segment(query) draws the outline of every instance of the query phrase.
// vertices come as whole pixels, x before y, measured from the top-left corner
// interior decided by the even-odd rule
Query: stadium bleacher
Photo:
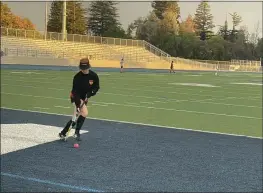
[[[132,68],[168,69],[169,69],[171,60],[173,60],[175,69],[186,70],[215,70],[217,65],[219,65],[220,70],[225,70],[227,71],[235,69],[241,69],[257,71],[259,66],[255,65],[249,66],[244,65],[240,68],[229,65],[224,62],[221,63],[197,61],[187,59],[171,57],[171,56],[147,42],[142,40],[131,40],[115,38],[91,36],[74,34],[67,34],[67,41],[60,40],[61,34],[59,33],[49,32],[45,35],[37,31],[5,28],[1,27],[1,50],[3,50],[7,56],[43,57],[48,58],[59,58],[73,61],[78,60],[83,57],[88,57],[92,60],[95,67],[120,67],[120,58],[124,57],[125,67]]]

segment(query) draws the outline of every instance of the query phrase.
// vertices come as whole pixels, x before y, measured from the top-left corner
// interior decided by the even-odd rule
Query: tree
[[[230,13],[232,19],[233,27],[233,28],[230,34],[230,40],[231,42],[235,42],[237,38],[238,29],[237,31],[236,28],[242,21],[241,15],[240,17],[235,11],[233,14]]]
[[[212,37],[212,38],[208,40],[208,46],[211,51],[210,54],[210,58],[208,59],[217,60],[224,60],[225,56],[224,40],[223,37],[219,36],[216,36]]]
[[[97,36],[103,36],[113,30],[120,29],[120,23],[118,20],[119,14],[118,16],[116,5],[118,3],[111,1],[94,1],[90,3],[88,22],[88,27],[93,34]]]
[[[136,32],[136,36],[139,40],[140,39],[147,41],[151,43],[156,44],[158,43],[158,39],[157,38],[159,30],[159,20],[156,16],[155,13],[151,12],[150,13],[145,19],[144,19],[138,22],[137,24],[139,24],[137,27]]]
[[[153,1],[152,4],[153,11],[157,17],[159,19],[163,19],[163,14],[166,8],[168,2],[166,1]]]
[[[259,40],[257,44],[256,49],[257,57],[260,58],[258,57],[263,57],[263,38],[259,39]]]
[[[180,32],[183,33],[195,33],[195,25],[193,19],[193,17],[189,14],[185,21],[183,21],[180,25]]]
[[[50,12],[48,20],[47,29],[47,31],[52,32],[56,32],[61,33],[62,27],[62,10],[63,2],[61,1],[53,1],[51,5]]]
[[[236,35],[236,41],[231,43],[231,34],[233,30],[229,30],[227,21],[221,26],[217,35],[210,36],[207,41],[202,41],[195,35],[201,33],[205,36],[213,27],[212,16],[209,12],[207,5],[203,5],[204,9],[197,12],[194,19],[189,15],[187,19],[180,24],[180,33],[178,34],[170,29],[176,29],[173,20],[172,12],[170,13],[168,8],[163,11],[160,19],[154,10],[145,18],[139,18],[129,25],[128,30],[127,29],[129,35],[135,34],[134,38],[145,40],[164,51],[173,56],[191,59],[206,60],[220,60],[225,61],[235,59],[243,59],[254,60],[259,58],[260,54],[263,55],[263,39],[259,40],[256,46],[251,42],[248,41],[249,34],[246,27],[241,27],[237,30],[235,25]],[[195,25],[199,23],[200,24],[198,29],[194,29],[199,25]],[[199,4],[199,9],[203,8]],[[207,2],[201,2],[204,4]],[[202,16],[201,13],[205,13]],[[240,24],[237,22],[234,24]]]
[[[162,0],[160,1],[153,1],[152,4],[154,14],[156,15],[159,20],[165,20],[164,23],[165,26],[170,26],[169,32],[170,31],[179,31],[177,28],[179,23],[178,18],[180,18],[180,8],[177,2],[175,1],[166,1]]]
[[[208,35],[212,33],[212,29],[215,27],[213,23],[213,17],[211,13],[210,12],[210,8],[209,4],[205,1],[202,1],[198,6],[198,7],[196,11],[194,20],[196,32],[199,36],[200,35],[202,40],[205,40],[207,36]]]
[[[7,5],[7,4],[2,3],[2,1],[0,2],[1,10],[1,25],[2,27],[6,27],[8,28],[12,26],[12,19],[13,15],[10,9]]]
[[[224,25],[222,27],[221,25],[218,33],[218,34],[223,37],[224,40],[229,40],[230,31],[228,29],[228,24],[227,20],[226,20]]]
[[[35,25],[27,18],[22,18],[12,13],[10,8],[5,4],[1,2],[0,1],[1,11],[1,27],[11,28],[24,29],[31,30],[35,30]]]
[[[252,44],[257,45],[257,44],[259,40],[260,22],[258,21],[254,28],[254,32],[250,35],[249,40]]]
[[[156,11],[152,10],[146,18],[139,18],[133,23],[129,25],[128,32],[131,34],[135,29],[136,31],[136,38],[145,40],[155,45],[156,46],[161,45],[165,46],[164,43],[167,39],[171,39],[171,35],[175,35],[179,33],[179,25],[177,20],[178,18],[178,6],[176,2],[161,2],[162,3],[160,4],[165,3],[165,8],[163,8],[162,16],[161,18],[163,19],[159,19],[158,14],[156,16]],[[160,2],[154,2],[157,6]]]
[[[85,8],[83,8],[83,6],[81,2],[71,1],[67,1],[67,7],[66,11],[67,15],[66,22],[66,27],[67,33],[72,34],[86,34],[87,28],[87,20],[86,16],[85,16],[87,12]],[[50,32],[56,32],[61,33],[62,27],[63,2],[61,1],[53,1],[51,5],[51,8],[48,22],[47,29]]]
[[[25,18],[22,20],[24,29],[33,30],[35,30],[35,25],[27,18]]]
[[[133,38],[134,36],[133,31],[134,33],[135,27],[134,23],[130,23],[127,28],[127,34],[128,38]]]
[[[179,24],[178,19],[180,15],[180,10],[178,6],[177,2],[168,2],[164,11],[162,14],[162,19],[160,19],[159,24],[160,24],[160,28],[162,31],[162,33],[175,34],[175,35],[179,33]],[[156,16],[158,17],[157,14]]]
[[[231,18],[232,16],[233,30],[235,30],[238,25],[242,22],[242,17],[240,16],[235,12],[232,14],[230,12]]]
[[[180,37],[180,41],[177,52],[178,54],[178,56],[185,58],[194,58],[194,51],[198,41],[200,41],[195,35],[194,33],[183,33],[178,37]]]
[[[106,37],[121,38],[129,38],[129,37],[126,33],[124,29],[119,25],[117,26],[112,27],[114,28],[110,28],[106,31],[104,31],[106,32],[102,35]]]
[[[241,26],[237,33],[237,41],[238,43],[242,43],[243,44],[248,43],[249,37],[248,27],[246,26]]]
[[[178,15],[180,14],[180,9],[177,2],[170,1],[166,1],[163,0],[159,1],[153,1],[152,4],[153,11],[157,17],[157,18],[162,20],[164,17],[163,15],[166,10],[169,9],[174,12]]]
[[[128,25],[127,33],[127,37],[128,36],[132,38],[138,37],[137,31],[138,27],[144,24],[145,20],[144,18],[140,17],[139,18],[135,20],[135,21]],[[135,36],[134,34],[135,31]]]
[[[71,34],[86,34],[87,28],[87,18],[86,13],[87,15],[87,10],[84,8],[82,3],[77,1],[68,1],[67,8],[67,32]]]

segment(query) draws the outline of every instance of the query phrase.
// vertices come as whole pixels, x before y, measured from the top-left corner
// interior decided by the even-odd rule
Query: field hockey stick
[[[74,127],[77,123],[77,121],[80,114],[81,113],[77,111],[75,117],[76,115],[76,118],[74,122],[72,120],[72,122],[67,133],[66,134],[67,137],[73,127],[73,123],[75,122],[75,123]],[[83,104],[80,106],[79,110],[80,109],[84,106],[85,102],[83,100]],[[75,105],[74,108],[76,108]],[[73,116],[74,116],[74,115],[73,114]]]

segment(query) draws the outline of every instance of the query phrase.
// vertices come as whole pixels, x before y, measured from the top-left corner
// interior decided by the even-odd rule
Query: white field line
[[[230,74],[232,75],[227,74],[223,73],[225,72],[219,71],[219,74],[221,77],[226,76],[232,78],[243,78],[256,77],[260,78],[263,77],[259,74],[261,73],[255,74]],[[133,74],[138,76],[141,77],[142,75],[157,76],[170,76],[170,72],[169,74],[167,70],[167,72],[155,73],[149,73],[141,72],[133,73]],[[188,73],[190,72],[180,72],[179,76],[187,76],[191,75],[195,76],[198,75],[202,75],[207,76],[205,75],[211,76],[215,71],[214,72],[210,72],[206,73],[198,72],[192,73],[194,72]],[[56,71],[52,71],[52,73],[45,73],[50,76],[58,75],[60,73]],[[115,74],[119,72],[117,72],[111,73],[107,72],[98,72],[98,74]],[[31,70],[31,72],[43,72],[43,70]],[[74,72],[73,70],[72,72],[68,72],[73,74],[77,72],[79,71]],[[2,72],[5,73],[13,73],[11,72]],[[132,74],[131,73],[127,72],[130,74]],[[21,74],[23,74],[22,71]],[[27,74],[32,74],[30,73],[29,73]],[[35,74],[33,73],[32,73],[33,75]],[[115,78],[120,78],[118,77],[117,77]]]
[[[49,75],[48,73],[43,73],[39,71],[40,72],[34,71],[36,72],[32,71],[12,71],[8,73],[14,74],[12,73],[17,74],[26,75],[24,74],[29,75],[42,74]],[[107,75],[112,75],[109,73],[96,73],[100,76]],[[51,74],[52,77],[54,75],[52,74]]]
[[[119,87],[110,87],[118,90],[122,90],[137,91],[141,91],[140,89],[124,88],[120,89]],[[165,92],[171,94],[185,95],[189,95],[189,93],[184,93],[179,91],[177,92]],[[190,93],[193,96],[203,96],[211,98],[215,96],[211,95],[206,95]],[[256,100],[256,99],[249,97],[242,97],[244,98],[235,97],[235,99],[241,99],[252,100]],[[143,89],[143,91],[150,92],[156,92],[163,93],[164,91],[155,90],[153,91],[154,90],[149,90]],[[55,84],[57,83],[50,82],[36,82],[38,83],[44,83]],[[37,81],[26,81],[29,82],[35,82]],[[18,85],[9,85],[11,86],[18,86]],[[9,84],[1,84],[3,85],[7,85]],[[56,88],[50,88],[53,90]],[[214,100],[212,99],[206,99],[209,100]],[[62,89],[57,89],[60,90],[64,90]],[[20,85],[19,86],[23,86],[24,85]],[[223,100],[225,99],[221,99],[219,100]],[[61,85],[61,83],[58,84]],[[38,88],[37,86],[36,88]],[[162,88],[161,86],[160,88]]]
[[[45,73],[41,73],[30,71],[12,71],[9,73],[20,74],[47,74]]]
[[[167,101],[153,101],[154,103],[167,103],[167,101],[169,101],[168,99]],[[152,97],[158,99],[157,97]],[[170,99],[171,100],[171,99]]]
[[[109,105],[105,104],[98,104],[94,103],[90,105],[95,106],[104,106],[104,107]]]
[[[174,127],[162,125],[146,124],[144,123],[123,121],[107,119],[91,117],[88,117],[88,119],[103,121],[118,123],[129,124],[143,126],[154,127],[168,129],[182,130],[194,132],[208,133],[211,134],[224,135],[228,136],[241,137],[257,139],[263,139],[263,137],[259,137],[242,135],[227,133],[215,132],[202,130],[185,128]],[[31,112],[45,114],[53,115],[66,116],[71,117],[72,115],[63,114],[46,112],[42,111],[38,111],[26,110],[17,108],[1,107],[2,109],[6,109],[20,111],[27,112]]]
[[[218,72],[223,76],[236,77],[252,76],[253,77],[257,76],[262,77],[260,74],[260,73],[255,74],[247,72],[243,73],[233,72],[233,73],[221,71]],[[208,72],[204,72],[198,71],[194,72],[180,71],[180,75],[184,75],[183,76],[191,74],[204,75],[209,75],[214,74],[215,71]],[[151,73],[143,72],[133,73],[136,75],[141,75],[146,74],[144,75],[153,74],[159,75],[160,74],[168,76],[170,73],[168,68],[166,72],[155,73]],[[36,72],[43,72],[43,70],[29,70],[27,71]],[[57,71],[52,71],[51,75],[58,74],[60,73]],[[119,72],[114,72],[110,74],[116,74]],[[111,73],[109,72],[100,72],[103,73]],[[131,73],[129,72],[128,72],[129,74]],[[8,73],[7,71],[6,73]],[[100,73],[99,71],[98,73]],[[74,71],[73,72],[74,74]]]
[[[97,73],[99,77],[100,76],[110,76],[112,74],[108,73]]]
[[[208,99],[196,100],[201,103],[203,103],[201,102],[207,103],[207,101],[217,101],[228,100],[226,99],[231,100],[231,99],[238,100],[257,100],[257,102],[259,98],[249,97],[227,97],[223,98],[218,98],[220,99],[216,98],[212,98]],[[238,105],[241,106],[245,106],[243,105]],[[254,106],[249,106],[252,107],[256,107]],[[218,104],[220,104],[219,102]],[[249,107],[248,105],[247,107]],[[261,106],[260,108],[262,108]]]
[[[46,80],[52,80],[50,79],[57,80],[62,80],[60,81],[66,80],[70,80],[68,79],[55,77],[45,78],[34,77],[33,79]],[[114,82],[119,81],[117,77],[113,77],[115,78],[113,79],[109,82],[107,83],[111,83],[110,84]],[[171,89],[175,87],[156,86],[153,86],[155,87]],[[226,93],[223,91],[221,91],[213,90],[210,92],[222,92]],[[178,89],[191,90],[193,89],[183,88],[176,88]],[[19,77],[17,78],[24,79],[28,79],[28,77]],[[226,82],[228,86],[234,86],[236,85],[232,85],[227,82]],[[160,83],[167,84],[167,81],[163,82],[159,82],[161,81],[157,82]],[[239,90],[243,91],[245,89],[236,89],[236,88],[235,86],[235,90]],[[220,88],[221,90],[224,89],[229,90],[228,88]],[[136,79],[136,81],[140,81],[140,79]],[[234,92],[227,92],[230,93],[236,93]],[[6,76],[2,76],[3,79]],[[250,94],[248,93],[242,93],[245,94]],[[45,82],[48,83],[52,83],[50,82]],[[125,80],[129,80],[128,78]],[[9,78],[9,77],[10,76],[6,77]],[[107,80],[109,79],[108,77]],[[147,80],[146,78],[145,80]],[[145,82],[144,80],[143,82]],[[40,83],[42,83],[41,81]],[[127,83],[126,85],[128,85]],[[232,89],[231,87],[230,89]]]
[[[123,104],[135,105],[137,105],[137,103],[126,102]]]
[[[236,85],[229,84],[235,81],[252,81],[250,80],[243,79],[237,80],[238,79],[233,79],[233,81],[232,79],[230,83],[229,80],[217,80],[212,82],[208,82],[211,84],[215,84],[218,83],[228,85],[226,86],[232,87]],[[137,76],[136,81],[146,83],[152,83],[152,80],[150,80],[147,78],[140,78],[142,77],[138,78]],[[110,79],[111,82],[118,82],[123,80],[123,78],[115,77]],[[159,81],[155,83],[159,83],[164,85],[167,84],[167,80],[164,81],[158,80]],[[230,90],[233,88],[222,87],[220,89]],[[128,77],[124,80],[129,80],[134,81],[133,79],[129,79],[129,77]],[[242,87],[241,89],[237,89],[235,90],[243,91]],[[107,80],[109,80],[108,78]],[[246,86],[245,84],[244,86]],[[257,90],[256,88],[255,90]]]
[[[138,87],[136,88],[140,88],[144,90],[146,90],[143,88],[162,89],[168,89],[172,90],[174,89],[179,91],[176,93],[180,93],[182,91],[180,90],[185,91],[192,91],[199,92],[192,89],[196,88],[194,86],[191,88],[185,88],[189,86],[184,86],[184,88],[179,88],[175,86],[182,86],[180,85],[174,85],[173,87],[161,86],[150,86]],[[218,87],[217,89],[219,90],[208,90],[198,91],[201,92],[218,93],[231,94],[236,94],[237,92],[237,91],[235,92],[228,92],[224,90],[230,90],[228,89],[221,89],[224,87]],[[252,94],[245,92],[238,92],[240,94],[249,94],[249,96],[261,96],[263,95],[257,94]],[[123,86],[131,86],[128,84],[123,84]],[[256,91],[261,91],[257,89],[258,90],[253,90]],[[210,88],[208,87],[202,87],[205,88]],[[110,81],[109,83],[111,84]],[[242,91],[244,90],[243,88]],[[237,90],[236,88],[235,90]],[[232,91],[232,88],[231,89]]]
[[[0,85],[11,86],[25,87],[32,88],[36,88],[42,89],[44,88],[35,86],[27,85],[12,85],[3,83],[3,84]],[[64,90],[66,89],[55,88],[49,87],[44,89],[53,90]]]
[[[141,76],[157,76],[161,77],[164,76],[168,76],[165,74],[151,74],[147,73],[149,74],[145,73],[139,73],[136,75]]]
[[[34,77],[34,79],[49,80],[51,79],[56,80],[60,80],[64,79],[65,81],[65,78],[63,78],[53,77],[53,75],[50,77],[44,78]],[[111,79],[110,77],[107,78],[112,80],[109,82],[113,83],[112,82],[116,81],[123,80],[123,77],[116,77],[115,75],[115,77]],[[136,78],[137,81],[150,82],[152,82],[147,79],[148,78]],[[232,85],[228,81],[222,80],[217,80],[217,84],[218,82],[223,83],[227,83],[227,85],[231,87]],[[222,88],[220,89],[226,90],[233,89],[231,88]],[[160,82],[161,81],[157,82],[160,83],[167,84],[167,81],[163,82],[162,81]],[[237,89],[235,86],[235,90],[243,91],[245,89]],[[28,78],[28,76],[26,77],[18,77],[21,78]],[[240,80],[235,79],[232,81],[238,81]],[[129,76],[128,78],[126,77],[127,79],[125,80],[129,80]],[[239,81],[244,81],[244,79],[243,79],[241,80]],[[216,91],[211,91],[214,92],[218,92]],[[166,88],[164,87],[162,86],[162,88]],[[179,89],[183,89],[185,88],[181,88]],[[140,77],[139,75],[138,77]],[[233,91],[232,93],[234,93]],[[248,94],[247,92],[246,94]]]
[[[179,88],[175,86],[171,87],[163,86],[147,86],[141,87],[139,88],[144,89],[145,87],[150,88],[156,88],[169,89],[184,90],[188,90],[193,91],[193,88]],[[47,84],[60,84],[58,85],[62,84],[59,82],[36,81],[26,80],[18,80],[21,82],[31,82]],[[223,90],[228,90],[233,88],[226,88],[220,87],[220,90],[212,90],[208,92],[228,93],[231,94],[233,93],[236,94],[236,92],[227,92]],[[110,80],[112,81],[108,81],[107,84],[116,84],[113,82],[119,81],[117,80]],[[50,80],[53,78],[35,78],[34,79],[46,80]],[[54,78],[52,79],[55,80],[61,80],[61,82],[64,80],[61,78]],[[243,92],[239,92],[239,94],[249,94],[251,93]],[[245,89],[236,89],[235,87],[235,90],[243,91]],[[28,77],[18,77],[24,79],[28,79]],[[254,94],[253,95],[249,95],[251,96],[255,95],[256,96],[260,96],[262,95]],[[123,84],[123,86],[129,86],[129,84]],[[8,78],[6,79],[8,80],[14,80],[12,79]],[[258,91],[258,88],[257,90],[254,91]],[[137,78],[136,81],[138,81]],[[167,82],[164,83],[167,84]],[[204,91],[205,92],[209,90]],[[5,77],[1,77],[3,78]]]
[[[62,106],[55,106],[53,107],[62,108],[70,108],[72,107]]]
[[[98,102],[94,102],[92,103],[99,104],[109,105],[124,106],[129,107],[142,108],[153,109],[170,111],[183,112],[196,114],[200,114],[213,115],[220,116],[233,117],[242,118],[253,119],[262,120],[263,118],[257,117],[246,116],[230,114],[218,113],[209,112],[195,111],[186,110],[180,109],[162,108],[149,106],[135,105],[122,104],[116,103]],[[69,99],[51,97],[42,96],[30,95],[15,93],[9,93],[1,92],[2,94],[24,96],[42,98],[50,98],[60,100],[67,100]]]
[[[34,107],[32,108],[41,109],[46,109],[46,110],[50,108],[38,107]]]
[[[215,96],[211,95],[207,95],[197,94],[178,92],[180,91],[176,92],[165,92],[166,93],[171,94],[185,95],[190,96],[188,95],[194,96],[198,96],[207,97],[211,98]],[[164,92],[164,91],[154,90],[149,90],[143,89],[143,92],[152,92],[156,93],[156,92],[160,93],[164,93]],[[239,99],[254,100],[255,100],[257,99],[246,97],[234,97],[232,98]],[[122,88],[122,90],[137,91],[142,91],[138,89],[127,88]],[[115,89],[117,90],[120,90],[120,88],[116,87],[110,87]],[[221,101],[221,98],[220,99]]]
[[[135,95],[119,94],[115,93],[99,92],[102,94],[120,96],[129,96],[138,98],[142,98],[157,99],[166,100],[164,101],[153,101],[159,103],[176,102],[188,102],[197,103],[212,104],[216,105],[233,106],[241,107],[256,108],[263,108],[259,106],[250,106],[237,104],[227,103],[207,102],[210,101],[217,101],[229,99],[236,99],[257,100],[251,97],[252,98],[243,97],[245,98],[232,97],[220,98],[222,99],[212,98],[200,100],[185,100],[171,99],[156,97],[145,96]],[[34,88],[40,88],[38,87],[32,86],[16,85],[9,85],[11,86],[27,87]],[[51,88],[51,87],[48,89],[55,90],[64,90],[66,89],[61,89]],[[6,85],[8,86],[9,84],[3,84],[1,85]]]
[[[155,104],[152,102],[148,102],[140,101],[140,103],[149,104]]]
[[[249,82],[251,83],[247,82],[243,81],[244,82],[240,82],[230,83],[233,85],[237,85],[241,86],[245,85],[250,86],[261,86],[262,88],[263,84],[261,83],[253,83]]]
[[[208,83],[210,84],[214,84],[218,83],[223,84],[227,86],[232,87],[234,86],[236,89],[234,90],[244,91],[241,87],[241,89],[235,87],[235,85],[229,84],[235,81],[249,81],[251,80],[246,80],[242,79],[238,80],[234,79],[233,81],[232,79],[230,83],[229,80],[218,80],[210,82]],[[150,80],[147,78],[136,78],[136,81],[144,83],[152,83],[152,80]],[[113,78],[109,81],[114,82],[120,82],[118,81],[123,80],[123,78],[114,77],[114,80]],[[158,83],[164,85],[168,83],[166,79],[165,81],[157,80],[159,81],[155,83],[157,84]],[[222,87],[219,89],[224,90],[230,90],[233,88]],[[129,77],[126,77],[128,78],[124,80],[129,80],[134,81],[133,79],[129,79]],[[176,85],[181,87],[183,85]],[[166,87],[169,88],[174,88],[172,87]],[[199,83],[201,84],[204,82]],[[171,83],[171,82],[172,81],[168,82]],[[195,80],[190,80],[193,81]],[[259,89],[254,89],[257,90]],[[176,86],[175,84],[174,86]],[[244,86],[246,86],[245,84]],[[163,85],[162,87],[164,87]]]

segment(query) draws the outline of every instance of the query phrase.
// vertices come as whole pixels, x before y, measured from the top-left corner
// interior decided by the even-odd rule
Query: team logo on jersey
[[[94,81],[93,83],[93,80],[89,80],[89,84],[92,85],[93,85]]]

